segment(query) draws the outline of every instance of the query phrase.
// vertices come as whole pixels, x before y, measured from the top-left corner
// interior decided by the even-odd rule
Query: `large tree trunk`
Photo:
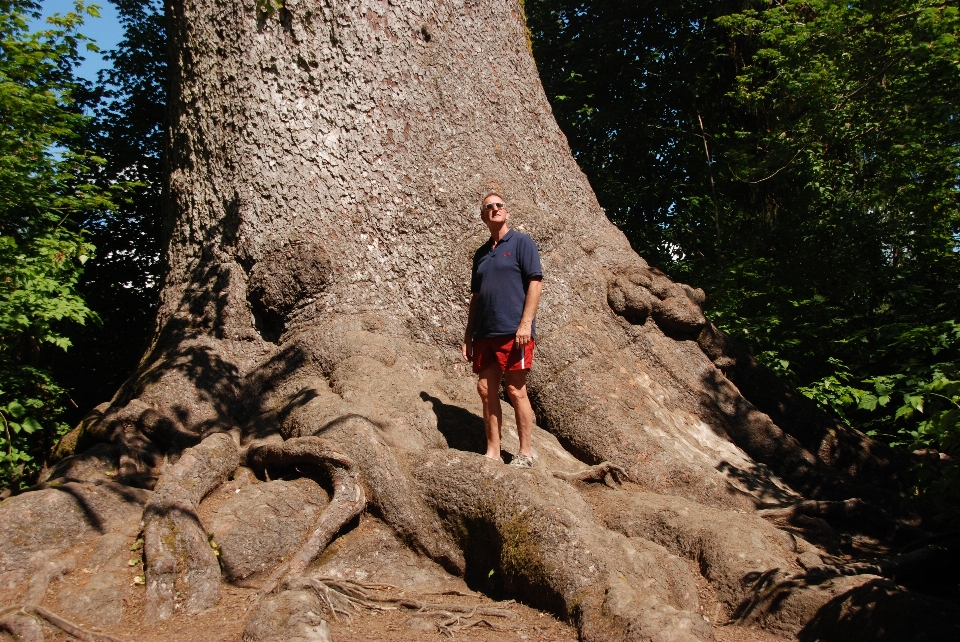
[[[262,547],[261,593],[312,588],[346,601],[367,599],[311,575],[310,562],[364,507],[415,552],[479,587],[488,568],[497,571],[498,589],[576,623],[582,640],[706,640],[714,635],[699,611],[695,574],[680,558],[692,559],[725,610],[790,636],[818,617],[820,607],[877,578],[865,575],[790,586],[791,611],[784,615],[765,591],[782,588],[800,560],[818,566],[841,543],[825,520],[837,501],[859,496],[886,506],[897,497],[896,463],[880,445],[827,419],[791,391],[763,378],[761,368],[702,317],[703,292],[674,282],[645,263],[604,215],[554,120],[531,55],[521,5],[515,0],[350,0],[237,1],[185,0],[170,5],[173,70],[167,204],[168,268],[154,342],[138,373],[70,437],[77,453],[106,442],[117,461],[116,483],[156,489],[145,510],[147,613],[162,620],[178,610],[197,613],[218,601],[217,559],[207,548],[201,501],[245,464],[261,480],[304,473],[318,478],[332,496],[319,518],[294,539],[303,543],[275,559]],[[499,191],[510,205],[513,224],[538,242],[545,274],[536,360],[529,382],[538,422],[533,442],[539,468],[527,472],[486,461],[473,377],[458,354],[465,321],[471,253],[486,239],[477,204],[488,191]],[[262,597],[246,638],[283,637],[273,613],[283,596]],[[615,489],[588,488],[589,466],[607,462],[592,478],[621,472],[628,483]],[[825,500],[775,514],[786,532],[750,512],[793,505],[805,498]],[[766,414],[744,397],[723,371],[750,384]],[[227,578],[246,578],[222,540]],[[875,531],[897,526],[880,513]]]

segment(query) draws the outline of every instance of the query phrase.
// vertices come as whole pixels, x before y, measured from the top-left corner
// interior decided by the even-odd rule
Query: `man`
[[[520,444],[519,453],[511,460],[511,466],[532,467],[531,437],[534,418],[526,387],[526,378],[532,364],[535,333],[535,317],[542,289],[542,274],[537,246],[530,237],[509,228],[509,213],[500,195],[492,192],[481,201],[481,218],[491,233],[491,239],[478,249],[473,260],[470,306],[462,351],[464,358],[473,362],[473,370],[478,376],[478,392],[482,401],[487,445],[486,456],[502,462],[500,451],[502,412],[499,396],[500,382],[505,379],[507,393],[514,408]]]

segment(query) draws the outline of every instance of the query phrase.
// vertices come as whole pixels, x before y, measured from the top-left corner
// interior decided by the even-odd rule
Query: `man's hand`
[[[466,339],[462,345],[462,354],[465,360],[470,361],[472,360],[473,352],[473,343],[472,339]]]
[[[542,278],[536,277],[528,284],[524,307],[519,326],[516,332],[515,339],[515,345],[522,348],[530,342],[532,338],[532,324],[538,307],[543,285]]]
[[[515,339],[515,343],[518,347],[522,347],[531,341],[532,325],[530,322],[524,322],[522,321],[516,332]]]

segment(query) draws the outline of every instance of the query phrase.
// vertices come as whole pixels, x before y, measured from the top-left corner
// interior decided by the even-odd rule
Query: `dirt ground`
[[[463,618],[459,621],[402,608],[356,613],[352,618],[324,616],[329,624],[330,639],[336,642],[359,640],[396,641],[462,639],[474,642],[503,642],[510,640],[573,642],[577,640],[576,628],[548,614],[512,601],[498,602],[469,588],[460,577],[452,577],[436,564],[412,553],[377,519],[364,515],[353,529],[334,542],[312,568],[309,574],[391,587],[383,589],[383,595],[408,598],[430,605],[454,605],[466,607],[497,607],[512,612],[515,617]],[[140,583],[143,574],[137,531],[132,525],[112,541],[112,554],[105,555],[103,537],[78,544],[69,553],[77,562],[76,569],[52,581],[41,605],[92,631],[103,632],[123,640],[149,642],[230,642],[242,640],[244,627],[254,608],[255,588],[223,584],[219,604],[193,617],[178,613],[166,622],[145,622],[143,617],[146,588]],[[785,639],[741,627],[720,625],[727,617],[704,580],[699,589],[703,615],[713,624],[719,642],[780,642]],[[3,605],[19,604],[23,597],[21,590],[0,590]],[[70,640],[74,638],[45,625],[47,640]],[[98,582],[105,572],[111,574],[113,588],[98,589]],[[113,608],[120,621],[103,625]],[[476,623],[468,628],[456,631],[457,625]],[[14,639],[3,632],[1,639]]]

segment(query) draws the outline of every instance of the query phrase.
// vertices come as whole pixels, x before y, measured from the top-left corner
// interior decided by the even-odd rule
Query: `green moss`
[[[257,0],[258,9],[263,13],[269,16],[273,16],[277,10],[282,9],[284,5],[282,0]]]
[[[521,21],[523,22],[528,50],[532,56],[533,54],[533,50],[532,35],[527,21],[525,5],[525,0],[519,0]]]
[[[504,523],[499,529],[503,544],[501,550],[501,569],[505,575],[525,578],[531,585],[543,585],[546,581],[546,571],[541,548],[534,543],[528,519],[523,514],[515,513],[513,517]]]
[[[76,427],[61,437],[61,438],[52,450],[50,458],[51,463],[55,463],[67,457],[74,455],[76,451],[78,442],[84,433],[85,425],[82,423]]]
[[[568,605],[566,614],[568,621],[572,622],[577,620],[580,615],[580,609],[581,603],[585,595],[586,591],[581,591],[575,595]]]

